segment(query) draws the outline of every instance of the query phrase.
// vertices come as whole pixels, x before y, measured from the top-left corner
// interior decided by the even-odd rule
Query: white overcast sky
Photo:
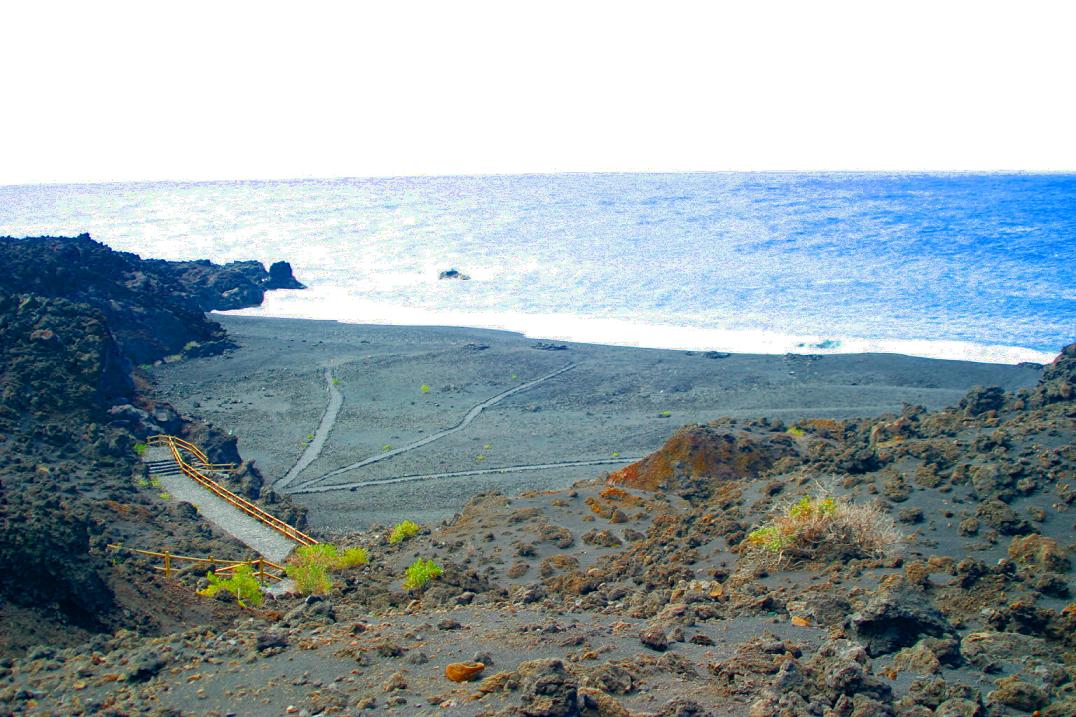
[[[0,184],[158,179],[219,179],[583,171],[853,169],[1076,170],[1076,2],[1014,1],[847,2],[555,2],[255,2],[223,1],[56,2],[8,0],[0,8]]]

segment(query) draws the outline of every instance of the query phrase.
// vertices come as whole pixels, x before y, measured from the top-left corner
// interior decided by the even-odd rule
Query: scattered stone
[[[407,689],[408,685],[406,677],[403,672],[397,671],[390,676],[382,685],[383,691],[388,692],[397,691]]]
[[[474,681],[478,677],[485,668],[485,664],[481,662],[460,662],[458,663],[451,663],[446,666],[444,674],[447,679],[456,682]]]
[[[668,638],[664,630],[658,626],[650,626],[641,631],[639,637],[641,643],[649,649],[661,652],[668,649]]]
[[[996,689],[987,695],[987,702],[998,703],[1014,709],[1025,711],[1033,711],[1042,708],[1049,700],[1048,695],[1041,689],[1024,681],[1015,675],[996,680]]]
[[[578,682],[566,670],[563,662],[558,659],[540,659],[521,663],[516,671],[523,677],[521,703],[521,713],[527,717],[575,717],[578,713]]]
[[[851,616],[850,623],[853,630],[866,644],[867,652],[872,657],[893,652],[901,648],[913,645],[923,635],[938,637],[953,633],[953,628],[939,611],[932,607],[923,594],[905,588],[894,591],[885,591],[870,600],[863,610]]]
[[[275,631],[266,631],[258,634],[255,640],[255,644],[256,650],[260,652],[274,648],[283,648],[287,646],[288,642],[286,634]]]

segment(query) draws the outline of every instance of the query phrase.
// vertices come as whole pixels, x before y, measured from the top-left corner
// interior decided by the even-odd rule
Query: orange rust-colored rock
[[[700,485],[700,480],[705,482],[754,477],[781,457],[797,451],[796,442],[785,434],[770,434],[758,437],[742,433],[721,432],[709,426],[695,425],[679,429],[658,451],[610,475],[607,483],[656,492],[664,486],[670,491],[696,493],[700,488],[709,493],[713,486]]]
[[[793,616],[791,619],[791,624],[800,627],[807,627],[811,624],[809,622],[806,618],[799,616]]]
[[[449,663],[445,669],[445,677],[450,680],[456,682],[474,681],[484,669],[484,663],[478,662]]]

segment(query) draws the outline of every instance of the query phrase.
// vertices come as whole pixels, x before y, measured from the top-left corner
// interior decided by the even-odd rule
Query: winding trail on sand
[[[576,363],[569,363],[561,368],[537,378],[509,389],[476,404],[471,407],[460,422],[449,428],[406,445],[333,470],[320,476],[301,483],[288,493],[312,492],[309,487],[331,477],[370,465],[427,445],[464,429],[484,410],[515,394],[529,389],[541,383],[575,368]],[[294,468],[275,486],[282,488],[288,485],[297,473]]]
[[[533,464],[509,466],[495,468],[427,474],[419,474],[358,482],[317,486],[301,486],[291,492],[291,494],[304,494],[319,493],[363,487],[409,482],[422,480],[531,471],[570,467],[605,465],[609,464],[624,465],[638,461],[642,457],[618,457],[543,464]]]
[[[330,433],[335,423],[343,401],[343,396],[336,386],[330,367],[325,367],[324,373],[329,394],[329,401],[313,439],[307,446],[296,462],[284,477],[274,483],[274,488],[283,488],[290,484],[297,476],[319,456]]]

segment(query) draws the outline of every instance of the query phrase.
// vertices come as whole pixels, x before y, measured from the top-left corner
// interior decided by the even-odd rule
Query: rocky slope
[[[165,430],[186,435],[206,445],[216,460],[239,462],[235,440],[152,401],[132,364],[161,359],[175,352],[218,351],[229,346],[223,330],[204,316],[201,309],[234,304],[236,291],[257,302],[265,288],[285,280],[278,268],[276,279],[259,265],[215,267],[206,263],[172,265],[116,252],[84,236],[75,238],[0,239],[0,421],[0,615],[4,624],[0,653],[17,653],[38,642],[64,646],[124,626],[151,633],[190,623],[214,622],[233,611],[222,605],[191,605],[184,599],[165,599],[179,589],[108,553],[105,545],[115,542],[150,548],[168,547],[177,552],[246,556],[246,549],[197,520],[190,505],[164,501],[145,481],[133,446],[148,435]],[[247,464],[237,477],[236,487],[254,498],[263,498],[260,474]],[[281,511],[298,520],[301,512],[288,509]]]
[[[577,715],[718,715],[850,717],[1065,716],[1076,714],[1076,608],[1072,595],[1076,346],[1069,346],[1043,373],[1038,386],[1015,393],[976,388],[956,407],[931,413],[908,405],[902,413],[868,420],[727,420],[683,428],[658,452],[622,471],[563,491],[519,495],[479,494],[456,519],[392,545],[384,527],[335,539],[369,548],[370,564],[342,572],[324,597],[281,596],[222,630],[191,629],[150,639],[123,632],[82,649],[42,650],[0,666],[0,708],[19,714],[395,714],[568,716]],[[881,553],[838,540],[761,562],[749,536],[768,519],[823,494],[899,526],[901,534]],[[445,573],[422,589],[403,589],[403,569],[419,556],[442,564]]]

